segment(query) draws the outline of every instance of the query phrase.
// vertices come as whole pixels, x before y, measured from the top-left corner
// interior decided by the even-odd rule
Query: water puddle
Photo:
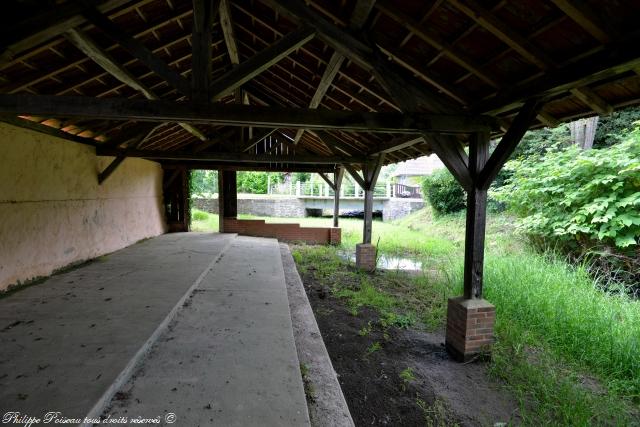
[[[380,255],[377,262],[377,268],[381,269],[390,270],[417,271],[422,271],[422,262],[407,258],[403,258]],[[355,263],[356,259],[355,253],[340,250],[339,255],[342,259]]]

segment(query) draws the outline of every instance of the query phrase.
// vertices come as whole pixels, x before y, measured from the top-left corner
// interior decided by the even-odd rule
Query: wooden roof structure
[[[380,163],[398,162],[436,152],[453,172],[470,164],[462,147],[477,131],[499,136],[505,133],[515,142],[530,127],[555,126],[561,122],[638,103],[640,99],[640,1],[552,0],[192,0],[6,0],[3,5],[0,45],[0,120],[97,147],[96,154],[137,157],[204,168],[223,166],[241,169],[330,171],[341,163],[359,169],[376,157]],[[509,149],[494,156],[508,157]]]

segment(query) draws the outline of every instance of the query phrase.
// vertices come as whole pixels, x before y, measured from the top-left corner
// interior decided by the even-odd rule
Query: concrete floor
[[[147,240],[67,272],[53,276],[41,284],[27,288],[0,300],[0,413],[15,411],[38,417],[49,411],[60,411],[63,416],[73,418],[102,415],[152,418],[161,416],[163,425],[167,413],[175,413],[175,425],[309,425],[309,419],[294,341],[279,246],[276,240],[218,234],[178,233]]]

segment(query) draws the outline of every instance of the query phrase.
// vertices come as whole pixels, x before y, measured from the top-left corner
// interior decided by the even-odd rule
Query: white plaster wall
[[[95,156],[94,148],[0,123],[0,292],[12,285],[50,274],[56,269],[120,249],[141,239],[158,235],[166,231],[162,203],[162,171],[159,164],[141,159],[126,159],[100,187],[97,182],[97,174],[107,166],[113,158]]]

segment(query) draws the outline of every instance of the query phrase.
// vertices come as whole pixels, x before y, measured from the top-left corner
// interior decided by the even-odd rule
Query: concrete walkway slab
[[[151,417],[160,414],[175,413],[178,425],[263,426],[309,426],[309,418],[293,335],[283,268],[278,243],[272,239],[237,237],[200,283],[128,383],[123,386],[107,411],[112,417],[133,416]]]
[[[175,233],[144,241],[62,274],[54,275],[41,284],[27,288],[0,300],[0,413],[15,411],[40,417],[47,411],[59,411],[69,418],[83,418],[93,408],[188,290],[233,239],[234,235],[188,233]]]

